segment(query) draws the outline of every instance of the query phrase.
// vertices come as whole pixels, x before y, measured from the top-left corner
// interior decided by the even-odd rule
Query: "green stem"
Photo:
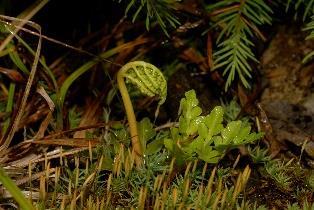
[[[15,85],[16,84],[11,82],[9,88],[8,98],[7,100],[6,113],[10,113],[10,115],[11,117],[11,113],[13,109],[14,101]],[[9,116],[9,118],[5,120],[3,124],[2,133],[5,134],[10,124],[11,120],[11,119]]]
[[[130,67],[128,65],[124,65],[120,70],[117,75],[117,81],[118,87],[120,91],[124,105],[130,129],[130,133],[134,152],[139,156],[142,156],[142,152],[141,145],[139,140],[137,127],[137,123],[134,111],[131,100],[126,87],[124,79],[124,75],[125,71]]]

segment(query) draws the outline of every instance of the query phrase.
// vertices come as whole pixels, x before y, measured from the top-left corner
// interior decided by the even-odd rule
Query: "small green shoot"
[[[257,146],[253,149],[250,147],[248,147],[248,152],[252,159],[255,164],[264,163],[271,161],[271,157],[267,155],[268,151],[267,149],[262,149],[258,146]]]
[[[278,185],[284,189],[289,189],[291,182],[291,177],[287,175],[288,164],[289,162],[286,164],[282,163],[278,161],[270,161],[265,163],[265,169],[266,171],[269,175]]]

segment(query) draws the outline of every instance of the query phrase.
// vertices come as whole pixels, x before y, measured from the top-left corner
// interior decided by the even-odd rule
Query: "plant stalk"
[[[133,150],[138,158],[142,156],[142,152],[141,145],[139,140],[137,127],[137,123],[136,119],[131,100],[126,87],[124,79],[124,73],[126,69],[122,67],[118,73],[117,76],[117,81],[118,87],[120,91],[124,105],[129,125],[131,138],[133,149]]]

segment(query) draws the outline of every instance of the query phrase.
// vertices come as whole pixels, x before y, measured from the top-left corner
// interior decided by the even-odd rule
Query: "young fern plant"
[[[167,93],[167,83],[162,73],[158,68],[151,64],[147,63],[143,61],[134,61],[126,64],[120,69],[117,75],[117,82],[119,90],[121,94],[125,109],[130,129],[131,138],[132,146],[134,151],[137,156],[142,156],[143,152],[142,150],[142,146],[139,140],[138,134],[137,123],[134,111],[130,97],[125,83],[125,79],[134,85],[139,89],[141,93],[146,95],[152,97],[157,95],[160,99],[158,105],[157,111],[159,110],[159,106],[165,102]]]

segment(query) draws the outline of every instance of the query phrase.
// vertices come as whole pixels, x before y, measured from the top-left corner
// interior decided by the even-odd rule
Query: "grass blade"
[[[0,168],[0,181],[3,185],[10,193],[14,198],[18,204],[19,204],[21,209],[30,210],[36,209],[32,206],[32,205],[24,196],[21,191],[10,178],[10,176],[9,178],[1,167]]]

